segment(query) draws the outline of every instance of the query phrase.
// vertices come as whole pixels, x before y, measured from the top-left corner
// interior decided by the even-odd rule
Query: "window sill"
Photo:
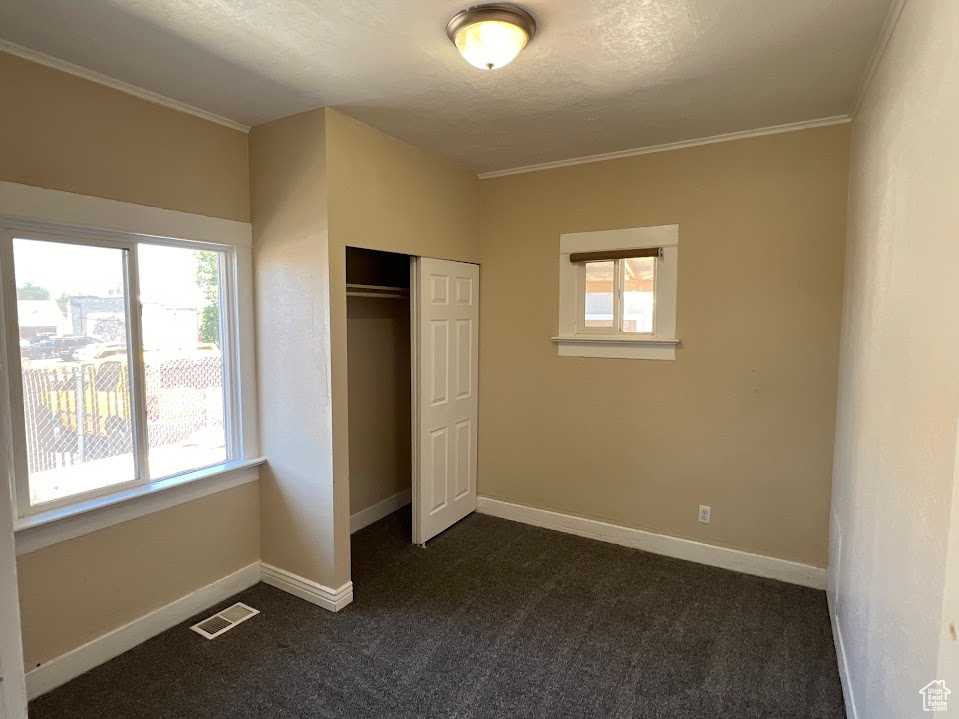
[[[232,461],[163,479],[151,484],[138,486],[70,505],[36,513],[17,519],[14,523],[17,556],[22,555],[120,523],[254,481],[259,479],[258,466],[267,461],[262,457]]]
[[[620,335],[597,335],[578,335],[558,336],[550,338],[557,346],[559,356],[576,357],[644,359],[663,360],[675,360],[675,347],[680,344],[680,340],[675,338],[661,338]]]

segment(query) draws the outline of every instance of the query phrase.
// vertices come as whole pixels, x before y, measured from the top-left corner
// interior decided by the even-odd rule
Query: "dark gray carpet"
[[[31,719],[179,719],[271,717],[430,717],[487,718],[520,717],[720,719],[829,719],[845,717],[824,593],[473,514],[422,549],[409,545],[409,512],[400,512],[353,536],[355,603],[336,615],[262,584],[235,597],[263,612],[215,641],[200,638],[185,623],[31,703]]]

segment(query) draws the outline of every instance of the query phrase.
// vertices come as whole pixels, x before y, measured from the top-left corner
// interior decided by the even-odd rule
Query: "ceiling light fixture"
[[[536,30],[535,19],[526,11],[514,5],[494,3],[474,6],[457,13],[448,23],[447,34],[464,58],[477,68],[491,70],[500,68],[512,61],[532,38]]]

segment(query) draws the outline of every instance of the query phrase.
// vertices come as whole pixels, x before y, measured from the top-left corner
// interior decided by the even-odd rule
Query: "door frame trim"
[[[419,323],[419,290],[417,278],[420,256],[410,256],[410,346],[411,358],[411,477],[412,543],[425,548],[420,518],[417,510],[421,479],[420,475],[421,461],[419,443],[419,411],[418,407],[420,383],[420,363],[419,342],[421,329]]]
[[[0,463],[0,678],[0,719],[27,719],[27,696],[23,656],[14,529],[13,465],[12,458],[12,420],[7,382],[0,382],[0,457],[5,458]],[[0,367],[6,372],[10,360],[4,343],[0,343]],[[4,316],[3,298],[0,296],[0,316]]]

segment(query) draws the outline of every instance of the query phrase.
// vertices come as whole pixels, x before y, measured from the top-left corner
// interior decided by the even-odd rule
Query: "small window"
[[[12,259],[20,363],[10,375],[23,409],[14,429],[17,460],[17,499],[20,516],[236,459],[240,440],[233,434],[240,421],[227,389],[238,381],[230,375],[229,351],[236,347],[232,326],[224,318],[224,287],[231,287],[233,248],[131,237],[96,238],[64,231],[55,235],[23,230],[4,233]]]
[[[654,331],[656,258],[650,257],[622,259],[620,270],[623,280],[623,307],[621,328],[623,332],[650,334]]]
[[[562,356],[674,359],[678,340],[675,336],[678,262],[678,225],[568,234],[561,236],[560,273],[559,332],[553,339]]]
[[[602,329],[608,331],[613,331],[614,325],[615,265],[614,261],[584,262],[584,296],[585,304],[583,316],[584,328],[590,330]]]
[[[583,294],[583,310],[581,314],[581,329],[585,332],[611,333],[652,334],[654,329],[656,257],[637,257],[602,261],[584,262],[581,270]]]

